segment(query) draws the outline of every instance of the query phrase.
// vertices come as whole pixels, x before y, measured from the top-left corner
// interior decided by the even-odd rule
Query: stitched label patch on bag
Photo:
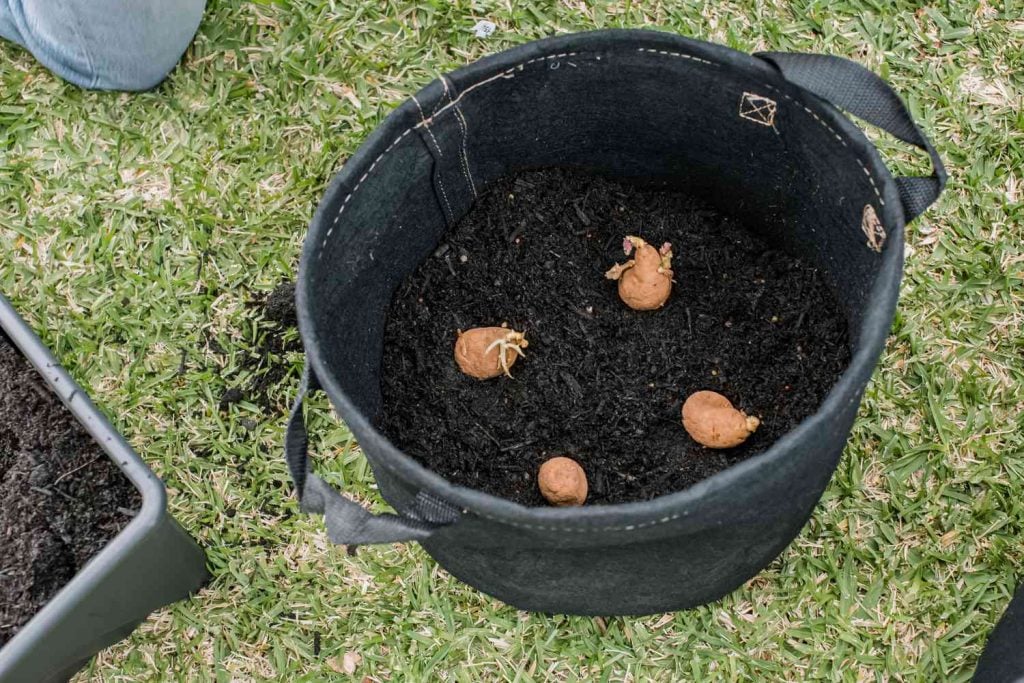
[[[748,92],[744,92],[740,103],[739,114],[740,117],[768,127],[774,126],[774,120],[777,109],[777,105],[776,101],[763,96]]]
[[[867,238],[867,246],[873,250],[880,253],[887,237],[883,226],[874,209],[870,204],[864,206],[862,218],[862,230]]]

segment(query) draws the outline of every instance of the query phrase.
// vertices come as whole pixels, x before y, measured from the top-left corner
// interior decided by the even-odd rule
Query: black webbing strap
[[[304,370],[300,388],[288,422],[285,443],[286,460],[299,498],[301,511],[308,513],[320,513],[324,515],[329,537],[332,542],[351,546],[369,544],[398,542],[425,539],[440,527],[456,521],[460,515],[456,508],[427,494],[421,493],[415,498],[411,507],[404,515],[387,514],[375,515],[357,503],[343,496],[311,471],[308,456],[308,439],[303,410],[304,396],[320,387],[307,365]]]

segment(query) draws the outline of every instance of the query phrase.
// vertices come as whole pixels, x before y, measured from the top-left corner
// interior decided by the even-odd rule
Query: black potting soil
[[[451,481],[530,505],[543,505],[534,479],[541,462],[555,455],[568,455],[583,464],[590,485],[589,505],[644,500],[687,487],[761,451],[816,410],[850,360],[846,324],[831,293],[812,267],[765,244],[734,220],[682,193],[633,186],[578,172],[554,169],[524,173],[497,181],[438,248],[396,291],[386,325],[379,428],[402,450]],[[637,235],[654,244],[673,243],[675,287],[665,308],[647,313],[630,310],[618,299],[617,284],[603,276],[614,263],[624,261],[623,236]],[[741,447],[711,451],[695,443],[681,426],[681,404],[691,392],[705,389],[722,393],[744,411],[761,419],[761,427]],[[508,378],[479,381],[461,374],[452,357],[458,329],[505,324],[524,332],[530,344]]]
[[[0,332],[0,647],[4,644],[66,584],[96,554],[129,523],[142,502],[138,492],[85,431],[9,341]]]

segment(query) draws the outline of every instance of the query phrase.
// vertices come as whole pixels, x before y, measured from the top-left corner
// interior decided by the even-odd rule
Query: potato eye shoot
[[[615,265],[604,274],[609,279],[618,281],[618,292],[621,300],[634,310],[654,310],[664,306],[671,292],[673,272],[670,267],[673,255],[671,244],[666,241],[659,250],[636,236],[627,236],[623,242],[623,251],[628,256],[635,252],[635,257],[623,263]]]
[[[511,377],[510,369],[519,357],[525,357],[523,350],[529,345],[523,333],[503,327],[484,327],[474,328],[464,332],[459,331],[454,350],[454,358],[461,371],[467,375],[481,380],[494,378],[502,374]]]

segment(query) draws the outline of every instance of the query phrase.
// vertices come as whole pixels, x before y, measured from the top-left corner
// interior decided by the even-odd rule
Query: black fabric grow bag
[[[0,683],[55,683],[69,679],[98,652],[128,636],[152,611],[188,596],[208,580],[205,554],[167,511],[164,485],[99,411],[2,295],[0,297],[0,330],[6,334],[72,414],[142,495],[142,506],[135,518],[95,556],[34,616],[0,650]]]
[[[980,659],[973,679],[974,683],[1024,683],[1024,584],[1017,591],[1010,604],[991,634]]]
[[[305,511],[325,513],[331,540],[352,545],[417,539],[454,576],[519,608],[585,614],[641,614],[692,607],[721,597],[760,571],[803,527],[837,464],[864,390],[892,322],[901,274],[904,225],[937,197],[946,179],[941,163],[892,91],[878,78],[851,62],[828,56],[776,54],[754,56],[665,33],[614,30],[571,35],[530,43],[480,61],[433,82],[391,114],[336,176],[318,210],[305,243],[297,292],[300,329],[309,361],[287,437],[288,460]],[[397,450],[371,423],[379,407],[383,317],[395,287],[428,255],[487,185],[508,172],[546,166],[577,167],[626,179],[657,180],[696,194],[757,226],[763,238],[817,265],[837,294],[851,331],[853,361],[817,412],[761,454],[683,491],[647,502],[566,509],[533,509],[449,483]],[[399,514],[375,516],[338,494],[308,470],[301,401],[307,389],[323,388],[364,449],[385,498]],[[837,105],[930,152],[936,174],[928,178],[893,178],[866,137],[832,105]]]

